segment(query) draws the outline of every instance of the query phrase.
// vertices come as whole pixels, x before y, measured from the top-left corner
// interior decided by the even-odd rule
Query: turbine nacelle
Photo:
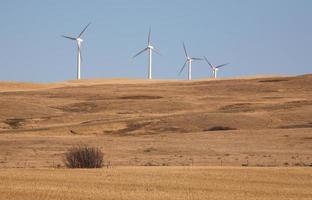
[[[82,38],[77,38],[76,41],[80,43],[84,41],[83,40]]]
[[[152,49],[153,51],[154,47],[152,45],[148,45],[147,47],[148,49]]]

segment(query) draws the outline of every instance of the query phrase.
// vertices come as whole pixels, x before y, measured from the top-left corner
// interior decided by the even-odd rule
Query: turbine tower
[[[224,66],[228,65],[228,63],[226,64],[224,64],[217,66],[212,65],[208,60],[206,56],[204,56],[205,60],[211,68],[212,70],[212,74],[215,79],[217,78],[217,72],[219,69],[220,68]]]
[[[147,47],[142,50],[132,57],[134,58],[141,54],[142,53],[146,51],[148,51],[148,79],[151,80],[152,78],[152,53],[153,51],[158,54],[161,55],[151,44],[151,27],[150,27],[148,36]]]
[[[77,42],[77,80],[79,80],[81,76],[80,77],[81,71],[81,62],[82,58],[81,49],[81,44],[83,41],[83,39],[81,37],[85,31],[91,23],[89,23],[80,33],[76,38],[63,35],[61,36],[68,39],[73,40]]]
[[[185,56],[186,56],[186,60],[184,64],[179,73],[179,75],[181,74],[184,69],[186,65],[187,63],[188,65],[188,80],[192,80],[192,61],[197,60],[203,60],[200,58],[190,57],[187,52],[184,42],[183,41],[183,45]]]

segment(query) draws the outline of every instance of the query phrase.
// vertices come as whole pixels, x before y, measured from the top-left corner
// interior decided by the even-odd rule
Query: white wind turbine
[[[89,23],[81,32],[76,38],[63,35],[61,36],[68,39],[73,40],[77,42],[78,51],[77,58],[77,80],[79,80],[81,76],[80,75],[81,61],[82,57],[81,52],[81,44],[83,41],[83,39],[81,37],[82,35],[91,23]]]
[[[202,60],[202,58],[200,58],[190,57],[187,52],[184,42],[183,41],[183,46],[186,58],[186,60],[184,64],[179,73],[180,75],[184,69],[187,63],[188,65],[188,80],[192,80],[192,75],[191,77],[192,69],[192,61],[197,60]]]
[[[158,54],[161,55],[151,44],[151,28],[149,29],[148,40],[147,47],[140,51],[140,52],[133,56],[133,58],[137,57],[137,56],[146,51],[148,51],[148,79],[151,80],[152,78],[152,53],[153,51]]]
[[[212,70],[213,77],[216,79],[217,77],[217,72],[219,69],[220,68],[229,64],[230,63],[219,65],[220,66],[215,66],[210,63],[206,57],[205,55],[204,57],[206,62],[208,63]]]

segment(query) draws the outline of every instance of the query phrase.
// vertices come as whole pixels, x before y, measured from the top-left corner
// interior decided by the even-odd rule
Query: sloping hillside
[[[132,80],[92,80],[78,81],[47,85],[33,84],[0,83],[0,167],[43,167],[61,164],[61,155],[69,146],[79,143],[89,143],[103,147],[107,159],[114,165],[262,165],[298,165],[302,166],[312,164],[312,138],[311,134],[312,126],[312,75],[294,77],[280,77],[245,79],[209,80],[193,81],[154,81]]]

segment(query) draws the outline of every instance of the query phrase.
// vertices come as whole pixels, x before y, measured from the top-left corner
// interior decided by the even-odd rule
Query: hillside
[[[312,164],[312,132],[312,74],[295,77],[278,77],[189,81],[156,81],[134,80],[88,80],[49,84],[0,83],[0,167],[48,167],[61,165],[62,153],[73,144],[86,143],[102,147],[106,158],[112,165],[220,165],[239,166],[243,165],[260,166],[304,166]]]

